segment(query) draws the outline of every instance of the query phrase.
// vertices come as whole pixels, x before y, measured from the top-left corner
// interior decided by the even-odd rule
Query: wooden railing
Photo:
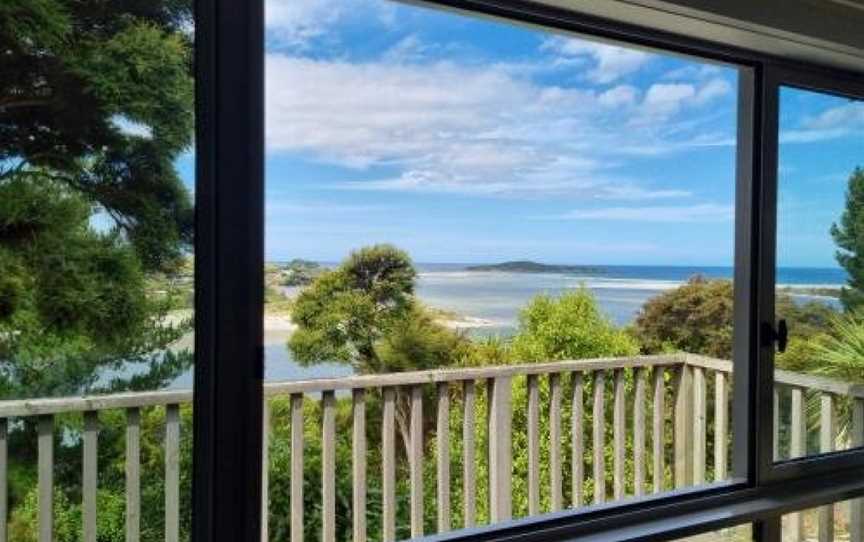
[[[424,512],[435,506],[438,532],[478,523],[478,479],[476,453],[486,453],[488,485],[488,522],[512,518],[515,508],[526,510],[529,515],[686,486],[727,479],[729,472],[731,362],[687,354],[679,354],[412,372],[265,384],[265,439],[271,435],[269,402],[276,397],[288,398],[290,431],[290,510],[272,510],[272,514],[290,513],[290,542],[302,542],[304,535],[304,403],[320,400],[321,476],[321,540],[336,541],[336,498],[337,396],[351,400],[352,537],[355,542],[366,542],[367,477],[380,475],[383,541],[394,541],[397,533],[397,460],[408,462],[410,536],[424,535]],[[37,422],[38,541],[53,542],[53,528],[55,415],[75,413],[82,415],[82,541],[96,542],[97,514],[99,411],[126,410],[126,541],[137,542],[141,539],[141,408],[164,408],[164,538],[171,542],[180,538],[180,406],[192,401],[192,391],[164,391],[75,398],[0,401],[0,542],[7,542],[9,508],[7,496],[8,438],[24,418]],[[864,388],[831,379],[776,371],[775,450],[789,450],[777,459],[807,454],[807,401],[819,396],[820,452],[838,447],[835,401],[851,403],[852,423],[842,446],[861,446],[864,433]],[[451,516],[451,414],[461,414],[461,525],[454,525]],[[368,472],[367,399],[373,397],[381,403],[380,474]],[[514,386],[526,386],[517,398],[525,403],[526,472],[514,472]],[[425,502],[423,467],[433,449],[436,480],[434,504]],[[822,507],[819,519],[819,541],[833,541],[833,507]],[[434,395],[434,430],[424,431],[424,393]],[[513,479],[524,475],[527,503],[513,503]],[[789,540],[803,540],[803,524],[800,513],[789,520]],[[858,525],[864,516],[857,500],[850,510],[858,519],[850,533],[853,542],[864,542]],[[264,446],[264,518],[268,515],[268,446]],[[541,477],[541,439],[548,439],[548,476]],[[482,436],[476,430],[478,403],[485,402],[486,426]],[[567,505],[563,488],[566,466],[571,483]],[[565,461],[562,439],[569,437],[570,459]],[[790,403],[791,411],[782,414],[780,405]],[[404,439],[404,458],[397,451]],[[565,429],[563,411],[570,410]],[[611,443],[606,432],[611,420]],[[434,434],[435,446],[426,445]],[[666,429],[671,412],[671,431]]]

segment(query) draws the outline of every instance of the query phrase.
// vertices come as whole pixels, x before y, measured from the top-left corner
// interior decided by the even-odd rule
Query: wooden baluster
[[[653,371],[652,440],[653,482],[653,492],[658,493],[664,489],[665,469],[665,368],[661,366],[656,366]]]
[[[128,408],[126,412],[126,453],[125,470],[126,516],[125,520],[126,532],[126,542],[138,542],[140,538],[140,430],[141,413],[139,408]]]
[[[605,477],[605,460],[604,456],[605,444],[605,372],[601,370],[594,372],[593,388],[594,398],[593,402],[592,439],[593,465],[594,495],[594,503],[604,503],[606,498]]]
[[[724,481],[727,477],[728,453],[728,396],[727,375],[721,371],[715,371],[715,422],[714,445],[714,477],[715,481]]]
[[[165,450],[165,492],[164,496],[165,504],[165,542],[179,542],[179,483],[180,471],[179,458],[180,436],[180,414],[178,404],[166,405]]]
[[[83,536],[84,542],[97,542],[97,504],[98,466],[98,438],[99,420],[97,411],[86,411],[84,415],[84,428],[82,448],[83,455],[82,462],[82,514]]]
[[[322,394],[322,406],[323,410],[322,423],[322,451],[321,456],[322,464],[322,542],[335,542],[335,471],[336,467],[335,448],[335,392],[325,390]]]
[[[527,424],[528,452],[528,503],[529,515],[536,515],[540,513],[539,505],[540,501],[539,457],[540,453],[539,432],[539,383],[537,375],[528,375],[527,379],[528,397]]]
[[[571,446],[572,486],[572,507],[580,507],[583,503],[584,457],[584,444],[583,423],[584,415],[583,392],[584,383],[582,373],[577,372],[572,374],[571,428]]]
[[[849,501],[849,526],[850,542],[864,542],[864,498],[856,498]],[[852,399],[852,418],[850,442],[850,448],[859,448],[864,446],[864,399],[856,397]]]
[[[512,404],[511,376],[491,378],[489,384],[489,424],[488,428],[489,442],[489,457],[490,517],[492,523],[510,519],[512,515],[512,442],[511,438]]]
[[[706,419],[707,411],[705,370],[701,367],[693,367],[693,390],[694,412],[693,439],[694,437],[693,454],[693,484],[701,484],[705,483],[706,457],[707,423]]]
[[[0,418],[0,542],[7,542],[8,523],[8,422],[7,418]]]
[[[791,391],[791,417],[790,438],[790,458],[806,456],[807,431],[806,424],[807,419],[805,397],[805,390],[794,386]],[[788,515],[788,537],[790,542],[801,542],[805,540],[804,517],[803,512],[795,512]]]
[[[411,391],[410,432],[410,455],[409,459],[410,481],[410,511],[411,533],[412,538],[423,536],[423,430],[422,426],[423,414],[422,386],[412,386]]]
[[[395,407],[396,394],[394,388],[385,388],[383,392],[384,401],[382,427],[382,472],[383,508],[383,541],[388,542],[395,541]]]
[[[550,431],[549,435],[550,441],[550,498],[552,511],[557,511],[563,508],[562,487],[561,429],[561,379],[559,373],[553,373],[549,375],[550,391]]]
[[[437,477],[437,495],[438,533],[450,531],[450,447],[449,430],[450,404],[449,385],[446,381],[438,384],[437,391],[438,401],[436,439],[437,463],[436,467]]]
[[[616,500],[624,498],[625,492],[625,464],[626,442],[625,438],[626,428],[625,378],[624,369],[616,369],[614,375],[613,433],[613,493]]]
[[[269,449],[271,438],[271,412],[268,398],[265,396],[262,402],[262,447],[261,478],[262,482],[261,501],[261,542],[269,542]]]
[[[827,453],[834,450],[835,428],[835,418],[833,406],[833,396],[829,393],[822,393],[820,400],[820,453]],[[818,518],[818,542],[833,542],[834,538],[834,505],[831,504],[819,507]]]
[[[53,446],[53,434],[54,420],[52,415],[39,416],[38,423],[38,510],[39,542],[53,542],[53,457],[54,453]]]
[[[367,492],[366,488],[367,452],[365,406],[365,389],[355,389],[352,394],[353,433],[352,438],[352,465],[353,469],[352,486],[352,510],[353,542],[366,542],[366,504]]]
[[[645,472],[646,468],[645,427],[646,401],[647,403],[646,391],[645,368],[637,368],[634,372],[635,390],[634,395],[633,418],[634,431],[633,436],[634,471],[634,495],[639,496],[644,495],[646,477]]]
[[[291,470],[290,491],[290,542],[303,542],[304,534],[304,493],[303,489],[304,481],[303,455],[304,445],[303,394],[292,394],[290,399],[291,409]]]
[[[693,410],[692,371],[690,366],[683,364],[677,368],[675,383],[675,432],[674,436],[675,484],[676,488],[686,487],[692,484],[693,466],[692,462],[693,456]]]
[[[463,382],[463,505],[464,527],[468,528],[474,526],[476,521],[476,510],[475,491],[476,485],[475,462],[476,458],[475,451],[475,383],[471,380]]]

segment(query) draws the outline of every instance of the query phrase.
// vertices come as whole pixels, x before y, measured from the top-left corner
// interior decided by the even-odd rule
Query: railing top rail
[[[839,395],[860,398],[864,398],[864,385],[846,382],[828,377],[794,372],[780,369],[774,371],[775,383],[783,385],[824,392]],[[690,365],[727,373],[732,373],[732,361],[691,354],[685,354],[685,362]]]
[[[267,397],[293,394],[402,386],[486,379],[500,377],[582,371],[587,372],[616,369],[676,365],[684,362],[684,357],[678,354],[666,355],[587,359],[513,365],[442,369],[408,372],[265,383],[264,390]],[[118,394],[74,397],[0,401],[0,418],[23,417],[96,410],[120,409],[190,403],[194,393],[189,389],[146,392],[131,392]]]

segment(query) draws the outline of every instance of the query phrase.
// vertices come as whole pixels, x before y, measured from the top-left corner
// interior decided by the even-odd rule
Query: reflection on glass
[[[737,70],[676,57],[383,0],[281,1],[267,2],[267,231],[266,377],[278,391],[270,399],[269,534],[272,539],[399,539],[729,478],[731,380],[733,241]],[[349,390],[345,375],[375,375],[362,390]],[[321,376],[335,380],[298,385]]]
[[[864,151],[864,103],[840,97],[783,87],[780,96],[780,135],[777,240],[777,319],[787,325],[789,337],[785,351],[776,355],[774,434],[775,459],[786,459],[860,446],[862,431],[856,413],[863,408],[864,395],[857,389],[864,381],[864,325],[860,312],[864,293],[864,251],[864,172],[861,168]]]
[[[751,525],[747,524],[734,527],[685,538],[683,539],[678,539],[678,542],[752,542],[753,538]]]
[[[133,2],[9,0],[0,7],[0,309],[0,448],[9,459],[0,481],[9,500],[0,499],[0,540],[123,540],[188,539],[190,506],[193,258],[193,94],[191,1],[163,0]],[[187,392],[163,401],[154,393],[165,388],[186,388]],[[101,395],[99,402],[81,401],[82,396]]]
[[[864,535],[864,501],[860,499],[852,499],[798,512],[787,514],[782,517],[782,540],[792,542],[803,542],[807,540],[832,541],[839,540],[860,541]]]

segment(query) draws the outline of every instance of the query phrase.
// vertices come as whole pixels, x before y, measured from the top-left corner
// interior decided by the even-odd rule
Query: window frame
[[[195,349],[193,410],[192,540],[197,542],[260,540],[261,524],[263,401],[264,119],[264,0],[195,0],[196,143],[195,186]]]
[[[498,18],[559,32],[575,33],[735,65],[739,68],[739,108],[735,235],[735,338],[733,479],[728,482],[688,488],[652,496],[608,503],[425,537],[440,542],[573,540],[667,540],[754,521],[756,540],[778,540],[779,514],[864,495],[864,450],[854,450],[773,465],[770,432],[772,402],[773,367],[760,334],[760,322],[773,320],[773,282],[768,293],[766,263],[772,263],[776,216],[776,165],[777,153],[776,82],[781,81],[864,93],[852,72],[770,57],[763,54],[521,0],[425,0],[421,5]],[[263,391],[264,130],[264,0],[196,0],[196,348],[194,409],[193,541],[260,540]]]
[[[763,139],[764,172],[762,181],[765,188],[764,205],[767,210],[762,217],[762,223],[764,251],[760,263],[760,278],[761,304],[764,308],[765,322],[773,324],[776,320],[775,303],[777,228],[777,200],[779,185],[779,135],[780,91],[784,87],[840,97],[864,101],[864,80],[845,73],[829,74],[806,67],[791,67],[771,64],[766,67],[765,74],[765,119],[770,125]],[[811,455],[779,461],[774,460],[772,436],[773,428],[773,415],[774,363],[775,347],[773,341],[763,338],[760,342],[759,365],[764,368],[759,377],[758,383],[762,402],[767,406],[759,413],[762,426],[769,429],[760,433],[762,448],[768,451],[760,457],[760,482],[768,484],[794,480],[809,475],[832,472],[844,469],[864,469],[864,447]]]

